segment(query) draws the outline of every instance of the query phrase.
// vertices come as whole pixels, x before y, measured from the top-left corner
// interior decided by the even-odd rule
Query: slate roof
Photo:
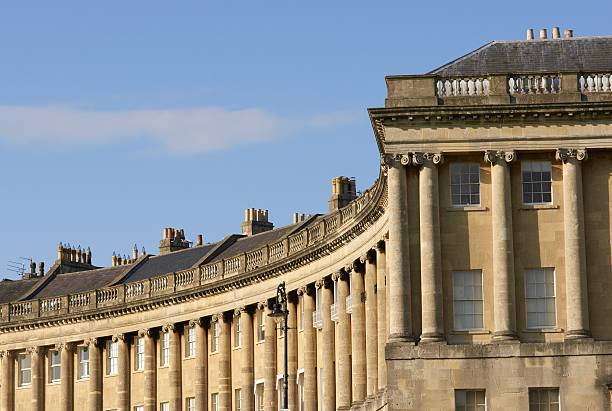
[[[612,69],[612,37],[576,37],[565,39],[534,40],[516,41],[494,41],[475,50],[428,73],[445,76],[468,76],[488,74],[531,72],[591,72],[608,71]]]
[[[73,293],[77,293],[103,287],[108,285],[116,278],[132,266],[128,265],[115,267],[105,268],[76,272],[58,274],[48,283],[29,298],[41,298],[59,296]]]
[[[5,303],[17,300],[18,298],[32,288],[40,279],[20,280],[15,281],[7,279],[0,281],[0,303]]]

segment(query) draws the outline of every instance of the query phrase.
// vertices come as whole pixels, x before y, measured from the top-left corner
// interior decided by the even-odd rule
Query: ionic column
[[[100,346],[102,342],[96,338],[90,338],[84,341],[88,348],[89,358],[89,367],[88,400],[87,402],[89,411],[102,411],[102,359]]]
[[[367,375],[366,365],[365,328],[365,306],[363,300],[364,289],[363,266],[355,262],[352,267],[352,272],[350,281],[351,289],[352,312],[351,313],[351,342],[352,384],[352,404],[360,404],[365,401],[367,389],[366,375]]]
[[[44,409],[44,355],[42,347],[31,347],[27,349],[31,356],[31,399],[32,411],[43,411]]]
[[[389,341],[412,341],[411,296],[409,250],[408,215],[407,180],[405,166],[410,163],[410,158],[406,155],[395,157],[386,155],[382,158],[387,167],[388,191],[389,236],[387,263],[388,267],[389,303],[390,308],[389,321]]]
[[[14,378],[14,357],[12,351],[0,351],[0,356],[2,371],[2,378],[0,382],[0,411],[14,411],[14,393],[15,389]]]
[[[378,390],[378,353],[377,314],[377,270],[375,256],[375,252],[371,249],[366,255],[361,258],[361,262],[365,264],[365,271],[364,276],[365,290],[364,294],[365,300],[365,328],[367,391],[367,397],[371,399],[375,397]]]
[[[292,410],[298,410],[297,383],[296,385],[298,362],[298,345],[297,322],[297,293],[291,290],[288,294],[288,302],[287,307],[289,311],[288,318],[288,365],[289,387],[288,392],[289,408]]]
[[[586,266],[582,177],[582,161],[587,160],[587,153],[585,149],[578,150],[572,149],[558,149],[556,155],[557,159],[563,162],[563,194],[565,270],[567,324],[566,339],[584,338],[589,336],[589,321]]]
[[[61,367],[60,386],[60,410],[65,411],[73,411],[74,407],[74,398],[73,394],[74,378],[74,359],[75,345],[71,343],[60,343],[62,344],[57,344],[55,348],[60,352]]]
[[[333,302],[333,284],[330,278],[327,278],[317,281],[316,286],[322,288],[321,294],[322,300],[320,307],[322,311],[322,340],[321,338],[322,345],[321,350],[323,366],[323,381],[321,381],[323,394],[322,403],[322,409],[327,410],[336,410],[336,404],[335,398],[336,392],[335,384],[334,353],[334,339],[335,325],[331,318],[331,306]]]
[[[317,389],[316,336],[312,321],[312,314],[315,308],[314,293],[314,287],[310,286],[304,286],[298,291],[303,295],[304,313],[303,350],[304,372],[304,403],[305,411],[317,411]]]
[[[196,332],[196,359],[194,380],[195,388],[195,402],[196,410],[206,411],[208,407],[208,344],[205,323],[200,317],[189,321],[189,328],[195,328]]]
[[[491,204],[492,223],[494,302],[494,327],[493,340],[500,341],[516,339],[515,281],[514,270],[513,236],[512,217],[511,187],[509,163],[515,160],[515,152],[487,151],[484,159],[491,164],[492,197]]]
[[[419,167],[419,201],[420,247],[422,326],[421,342],[432,342],[444,340],[442,277],[439,214],[438,164],[444,159],[440,153],[415,153],[413,159],[414,164]]]
[[[332,275],[332,279],[337,282],[337,297],[336,308],[338,320],[335,339],[336,343],[336,365],[337,369],[336,388],[336,401],[338,410],[348,410],[351,405],[351,391],[352,387],[351,374],[351,348],[350,339],[351,335],[349,314],[346,311],[346,299],[349,295],[348,274],[342,270]]]
[[[144,339],[144,411],[155,411],[157,406],[157,361],[155,335],[152,329],[144,329],[139,331],[139,337]]]
[[[219,411],[231,411],[232,400],[231,373],[231,343],[230,339],[231,327],[230,320],[222,313],[213,316],[212,322],[219,321],[220,326],[219,345],[219,378],[218,383],[219,405]]]
[[[249,308],[244,306],[235,310],[235,317],[240,317],[241,331],[240,365],[241,381],[242,403],[242,409],[246,411],[254,411],[254,397],[252,394],[254,391],[254,340],[253,319],[252,314]]]
[[[169,392],[169,404],[172,411],[182,411],[182,368],[181,347],[179,330],[175,324],[170,323],[163,326],[162,331],[169,333],[169,368],[168,372]]]
[[[386,262],[385,245],[384,241],[380,241],[377,245],[376,250],[376,294],[377,316],[377,360],[378,364],[377,368],[378,374],[377,380],[378,384],[377,390],[381,391],[387,386],[387,376],[385,354],[385,348],[387,335],[386,302]]]
[[[277,340],[276,325],[274,318],[269,316],[271,312],[271,306],[269,302],[265,301],[260,304],[260,309],[265,308],[264,321],[265,322],[264,341],[264,411],[274,411],[276,408],[276,344]]]

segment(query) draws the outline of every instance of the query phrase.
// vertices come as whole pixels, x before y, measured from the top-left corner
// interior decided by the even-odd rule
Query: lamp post
[[[283,388],[283,408],[279,411],[289,411],[288,402],[288,317],[289,311],[287,306],[288,302],[285,285],[285,281],[278,285],[276,299],[272,311],[269,316],[274,318],[275,322],[278,324],[282,324],[281,328],[284,338],[284,365]]]

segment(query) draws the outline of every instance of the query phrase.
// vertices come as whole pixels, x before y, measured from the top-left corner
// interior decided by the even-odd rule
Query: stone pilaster
[[[419,167],[419,212],[420,234],[420,248],[422,324],[421,342],[432,342],[444,340],[442,278],[439,209],[438,166],[444,160],[441,153],[415,153],[413,157],[414,164]]]
[[[14,356],[12,351],[0,351],[1,370],[0,391],[0,411],[14,411],[14,394],[15,390],[14,375]]]
[[[322,402],[322,409],[329,410],[336,410],[336,390],[334,341],[335,324],[331,319],[331,306],[333,302],[333,284],[330,278],[326,278],[317,282],[322,288],[321,292],[322,300],[320,305],[322,322],[322,334],[321,343],[322,341],[321,353],[323,365],[323,370],[322,393],[323,397]]]
[[[219,411],[231,411],[232,399],[231,370],[231,321],[222,313],[213,316],[212,321],[213,323],[218,321],[220,326],[219,345],[219,377],[218,384],[219,406]]]
[[[265,301],[259,306],[266,311],[264,311],[265,336],[264,341],[264,411],[274,411],[276,408],[276,353],[277,339],[276,324],[273,317],[270,317],[271,309],[271,305],[269,301]]]
[[[208,407],[208,345],[206,329],[204,322],[200,317],[189,321],[189,327],[196,329],[196,360],[194,380],[195,388],[195,402],[196,410],[201,410],[206,411]]]
[[[491,163],[492,197],[491,203],[492,225],[494,302],[494,328],[493,341],[499,341],[512,340],[516,339],[515,277],[514,267],[513,237],[510,164],[517,157],[513,151],[506,152],[498,151],[486,151],[484,160]]]
[[[254,341],[253,318],[252,313],[249,308],[244,306],[235,310],[234,316],[240,318],[241,330],[240,367],[240,375],[242,398],[242,409],[246,411],[254,411],[254,397],[252,394],[254,391]]]
[[[289,311],[288,318],[288,365],[289,387],[288,392],[289,408],[292,410],[298,410],[298,405],[297,384],[295,383],[297,380],[298,358],[297,309],[297,293],[291,290],[288,294],[288,302],[287,307]]]
[[[155,411],[157,406],[157,360],[155,336],[153,330],[149,329],[139,330],[139,337],[144,339],[144,411]]]
[[[352,404],[360,404],[365,401],[367,389],[367,383],[366,379],[367,371],[366,367],[365,318],[363,264],[356,262],[352,266],[352,270],[350,282],[352,307],[351,318],[351,358],[352,380]]]
[[[395,156],[385,155],[382,159],[387,168],[388,190],[389,238],[387,261],[388,265],[389,303],[390,308],[389,321],[389,341],[413,341],[411,310],[411,295],[409,251],[408,214],[407,179],[405,166],[411,162],[408,155]]]
[[[386,282],[386,260],[385,245],[384,241],[380,241],[377,245],[376,250],[376,290],[377,322],[377,355],[378,367],[377,365],[378,376],[377,380],[378,384],[377,390],[382,391],[386,387],[387,373],[386,369],[385,350],[387,335],[387,314],[386,295],[387,291]]]
[[[585,242],[582,179],[582,162],[587,159],[587,153],[585,149],[557,149],[556,156],[563,164],[563,192],[565,271],[567,323],[566,339],[584,338],[589,336],[589,321]]]
[[[74,359],[75,345],[71,343],[60,343],[62,344],[57,344],[55,348],[59,351],[61,363],[60,396],[60,410],[65,411],[74,411]]]
[[[351,337],[350,320],[349,314],[346,311],[346,299],[349,294],[348,274],[342,270],[332,275],[332,279],[337,283],[337,297],[336,308],[338,316],[335,339],[336,343],[336,366],[337,370],[336,387],[336,401],[337,409],[342,410],[346,410],[350,408],[351,402],[351,388],[352,384],[351,375],[351,361],[350,356],[351,352],[350,335]]]
[[[31,356],[31,406],[32,411],[44,411],[44,387],[45,383],[44,378],[44,353],[42,347],[29,347],[27,351]]]
[[[100,349],[101,342],[96,338],[90,338],[84,341],[88,348],[89,358],[89,381],[87,406],[89,411],[102,411],[102,364],[101,347]]]
[[[366,351],[367,389],[366,393],[368,398],[373,399],[376,395],[378,391],[378,359],[377,308],[377,269],[374,250],[370,250],[366,255],[361,258],[361,261],[365,266],[364,278],[365,288],[364,296],[365,300],[365,335]]]
[[[312,314],[315,308],[314,291],[312,286],[305,286],[298,291],[303,295],[304,313],[303,350],[304,374],[304,403],[305,411],[317,411],[317,383],[316,340],[316,336],[312,321]]]
[[[181,346],[179,330],[177,325],[171,323],[163,326],[162,330],[169,333],[169,369],[168,373],[169,391],[169,404],[171,410],[182,411],[182,367]]]

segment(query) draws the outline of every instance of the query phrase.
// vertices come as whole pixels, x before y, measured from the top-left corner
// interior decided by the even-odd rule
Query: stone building
[[[284,342],[288,344],[288,398],[290,410],[609,410],[612,383],[612,150],[612,37],[576,37],[553,28],[551,40],[544,31],[537,41],[531,31],[526,41],[495,41],[425,75],[388,76],[386,107],[368,110],[381,157],[380,176],[371,188],[358,195],[353,179],[334,178],[328,215],[297,216],[293,225],[274,229],[266,210],[247,209],[241,235],[231,235],[213,244],[190,243],[182,230],[165,228],[158,256],[134,249],[130,257],[113,256],[110,268],[92,266],[91,253],[60,244],[57,261],[42,276],[34,267],[25,280],[0,282],[0,410],[184,411],[279,410],[282,398]],[[289,331],[281,333],[270,315],[279,282],[287,283]]]

